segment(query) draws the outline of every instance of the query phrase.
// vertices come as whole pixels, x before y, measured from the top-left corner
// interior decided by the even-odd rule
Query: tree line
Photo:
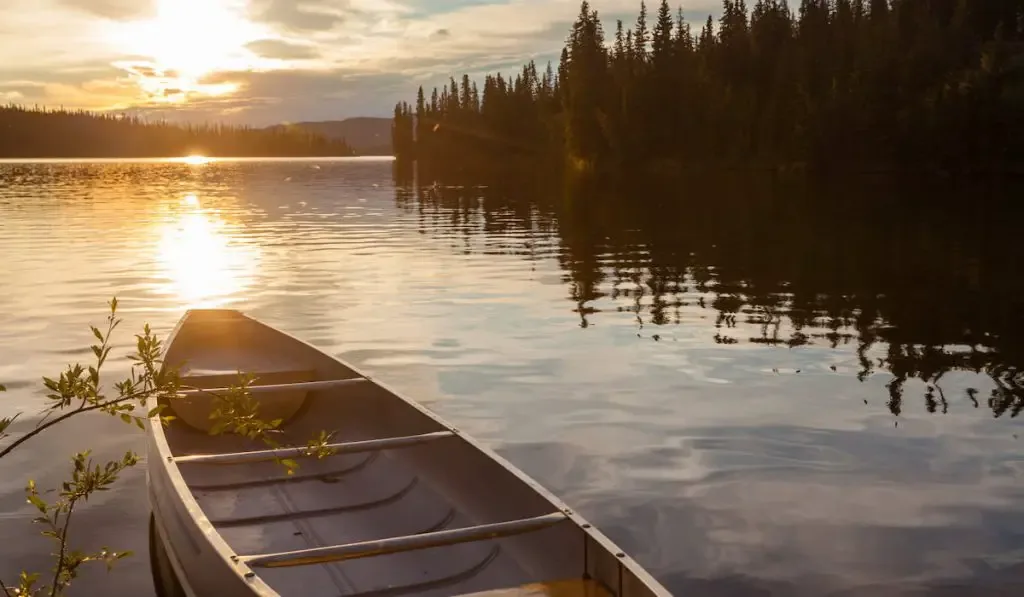
[[[353,155],[352,149],[343,141],[330,139],[295,128],[279,127],[265,129],[217,124],[192,124],[178,125],[165,122],[148,122],[136,116],[117,114],[105,114],[59,109],[32,108],[11,105],[0,108],[0,158],[106,158],[129,157],[175,157],[196,154],[213,157],[267,157],[346,156]]]
[[[414,103],[401,102],[394,108],[393,141],[397,160],[445,173],[527,159],[535,163],[555,161],[576,168],[605,170],[663,162],[670,165],[875,170],[902,168],[984,171],[1021,170],[1024,153],[1024,0],[802,0],[795,11],[786,0],[757,0],[749,10],[745,0],[724,0],[721,16],[695,28],[664,0],[651,16],[645,3],[631,26],[619,21],[608,37],[598,13],[584,0],[557,64],[540,71],[533,61],[513,75],[489,74],[480,86],[465,75],[426,96],[421,87]]]

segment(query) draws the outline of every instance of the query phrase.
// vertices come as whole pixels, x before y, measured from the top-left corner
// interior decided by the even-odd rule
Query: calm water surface
[[[90,357],[88,324],[101,324],[109,297],[118,296],[125,320],[115,356],[128,354],[131,336],[148,321],[163,337],[187,308],[216,306],[242,309],[356,364],[485,441],[589,517],[678,595],[1020,595],[1024,589],[1024,444],[1017,437],[1022,400],[1014,346],[1020,291],[1011,260],[984,239],[935,235],[934,229],[881,217],[858,240],[837,232],[825,240],[815,222],[777,227],[775,216],[738,211],[681,218],[566,209],[523,193],[395,185],[389,160],[212,162],[0,164],[0,379],[11,391],[0,399],[0,415],[37,412],[43,403],[39,379]],[[89,448],[104,456],[142,447],[141,433],[97,416],[73,422],[2,462],[0,475],[0,578],[46,565],[49,546],[26,521],[23,484],[31,476],[50,486],[61,480],[72,452]],[[115,574],[86,573],[76,594],[151,595],[146,553],[144,468],[137,469],[114,491],[96,498],[75,522],[81,545],[136,549]],[[110,375],[127,371],[120,357]]]

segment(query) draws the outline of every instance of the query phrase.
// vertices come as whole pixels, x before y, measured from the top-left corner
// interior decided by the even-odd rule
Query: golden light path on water
[[[157,260],[167,281],[165,291],[174,296],[183,308],[211,308],[222,307],[236,299],[252,282],[257,270],[261,252],[258,246],[246,243],[238,233],[238,229],[215,210],[203,208],[200,198],[194,194],[188,194],[175,204],[168,206],[168,218],[159,225],[157,249]]]

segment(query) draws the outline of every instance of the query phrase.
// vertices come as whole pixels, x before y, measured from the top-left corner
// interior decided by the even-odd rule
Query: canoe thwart
[[[312,565],[453,545],[463,543],[494,539],[526,533],[543,529],[570,519],[563,512],[555,512],[550,514],[522,519],[433,532],[309,549],[267,554],[243,556],[239,559],[251,567],[273,568]]]
[[[175,457],[174,462],[181,464],[191,463],[206,464],[244,464],[282,458],[291,458],[305,456],[308,449],[305,445],[296,447],[215,454],[188,455]],[[416,435],[399,437],[329,444],[324,447],[333,455],[348,454],[409,447],[426,443],[431,441],[456,436],[454,432],[446,430]]]
[[[346,379],[326,380],[249,386],[248,391],[252,394],[270,393],[284,391],[311,391],[341,387],[370,381],[364,377],[355,377]],[[180,390],[177,397],[185,397],[227,393],[231,391],[231,387],[221,387],[219,388],[207,388]]]

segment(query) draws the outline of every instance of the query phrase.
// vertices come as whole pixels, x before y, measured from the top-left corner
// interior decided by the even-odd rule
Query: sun
[[[246,15],[248,0],[157,0],[153,18],[113,25],[106,38],[121,54],[138,58],[115,62],[114,65],[129,73],[144,93],[153,101],[160,103],[180,103],[195,95],[214,97],[232,94],[240,87],[229,80],[214,80],[209,76],[216,73],[249,71],[266,67],[268,62],[247,49],[249,43],[273,35],[266,27],[249,21]]]
[[[152,58],[158,68],[175,72],[179,77],[196,79],[217,70],[229,70],[241,67],[251,55],[243,47],[261,36],[260,28],[245,18],[245,2],[236,0],[158,0],[155,18],[130,24],[126,33],[129,51]]]

